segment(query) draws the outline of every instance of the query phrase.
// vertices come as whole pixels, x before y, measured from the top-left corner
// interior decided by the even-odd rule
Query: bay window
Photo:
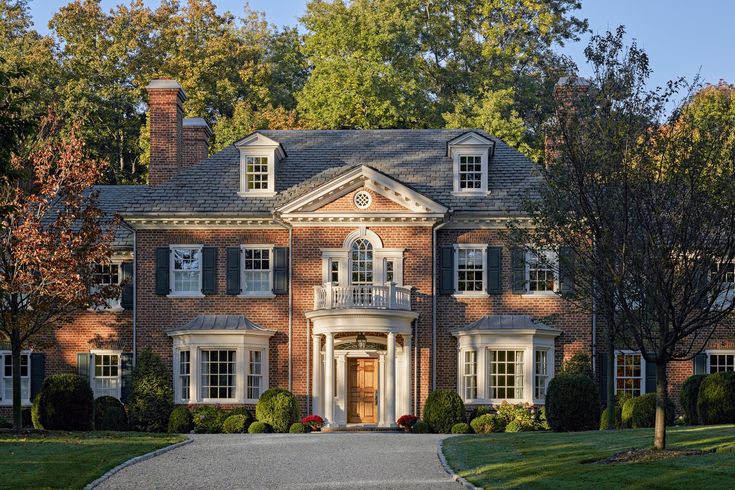
[[[496,400],[498,399],[517,400],[523,399],[524,377],[524,351],[520,350],[491,350],[490,355],[490,398]]]
[[[469,400],[477,398],[477,353],[474,351],[464,351],[464,372],[463,376],[464,384],[464,398]]]
[[[179,352],[179,387],[180,399],[186,401],[190,400],[191,372],[191,354],[189,350],[183,350]]]
[[[262,351],[249,351],[248,377],[247,378],[247,394],[246,398],[252,400],[258,400],[262,391]]]
[[[534,365],[535,369],[534,378],[534,399],[539,400],[545,400],[546,389],[548,381],[548,351],[544,350],[535,350],[535,360]]]
[[[202,350],[200,353],[201,358],[200,362],[201,366],[201,399],[215,399],[226,400],[235,398],[236,380],[237,375],[235,367],[236,359],[236,350]]]

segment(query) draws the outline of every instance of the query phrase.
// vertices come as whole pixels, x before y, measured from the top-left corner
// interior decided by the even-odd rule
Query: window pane
[[[118,354],[94,354],[94,372],[93,389],[95,398],[106,396],[119,397],[119,390],[121,381],[119,374],[119,365],[120,359]]]
[[[545,399],[546,386],[548,381],[548,366],[547,359],[548,361],[547,351],[535,351],[535,376],[534,395],[535,399],[541,400]]]
[[[461,190],[465,190],[482,189],[482,157],[479,155],[462,155],[459,160],[459,186]]]
[[[246,170],[247,188],[250,190],[268,190],[268,157],[247,157],[246,162]]]
[[[640,396],[642,383],[641,362],[641,355],[637,353],[616,353],[616,391],[619,393],[624,393],[631,396]]]
[[[540,257],[535,254],[529,252],[527,258],[528,276],[528,288],[530,292],[534,292],[555,291],[555,273],[553,265],[553,258],[550,254]]]
[[[199,249],[184,248],[173,249],[173,260],[174,292],[200,292],[201,257]]]
[[[523,351],[507,350],[494,350],[490,352],[490,388],[491,398],[496,399],[523,399]]]
[[[457,252],[458,262],[457,266],[458,282],[458,291],[464,292],[483,291],[484,287],[483,280],[484,275],[483,264],[484,249],[459,249]]]
[[[270,249],[245,249],[244,273],[245,277],[245,286],[244,291],[251,293],[262,292],[269,292],[273,289],[270,283]]]
[[[218,399],[227,399],[234,398],[236,381],[235,362],[235,350],[203,350],[201,353],[201,394],[202,398]]]

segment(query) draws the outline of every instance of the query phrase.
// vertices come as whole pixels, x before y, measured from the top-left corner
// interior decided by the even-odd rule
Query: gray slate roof
[[[246,331],[271,332],[271,330],[262,327],[246,318],[244,315],[199,315],[182,327],[173,329],[172,331],[195,331],[218,330]]]
[[[115,215],[132,202],[135,202],[147,194],[149,190],[147,186],[137,185],[99,185],[93,187],[93,191],[98,191],[97,207],[103,212],[104,218],[104,222],[111,223]],[[133,231],[124,223],[118,224],[112,246],[113,249],[132,249],[133,245]]]
[[[280,143],[288,156],[278,164],[276,175],[276,197],[239,197],[239,152],[233,145],[174,176],[168,181],[126,202],[120,211],[123,215],[156,214],[174,214],[265,215],[286,202],[311,190],[356,166],[366,165],[387,175],[455,211],[474,211],[495,214],[520,214],[522,200],[530,189],[540,181],[533,165],[526,157],[496,138],[480,130],[456,129],[427,129],[423,130],[260,130],[261,134]],[[452,162],[447,156],[447,142],[469,131],[474,131],[496,141],[495,155],[489,162],[489,196],[452,196]]]
[[[456,332],[483,330],[525,330],[530,329],[556,331],[555,329],[539,322],[534,322],[529,315],[487,315],[472,323],[454,330]]]

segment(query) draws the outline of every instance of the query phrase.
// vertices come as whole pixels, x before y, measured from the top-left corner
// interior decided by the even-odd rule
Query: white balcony
[[[327,283],[323,286],[314,286],[314,310],[355,309],[411,310],[411,295],[410,288],[396,286],[393,282],[384,286],[364,285],[340,286],[333,283]]]

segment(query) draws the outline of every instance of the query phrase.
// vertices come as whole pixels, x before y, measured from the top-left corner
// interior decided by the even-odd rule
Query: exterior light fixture
[[[363,350],[365,349],[367,342],[366,336],[362,332],[357,335],[356,340],[358,349]]]

